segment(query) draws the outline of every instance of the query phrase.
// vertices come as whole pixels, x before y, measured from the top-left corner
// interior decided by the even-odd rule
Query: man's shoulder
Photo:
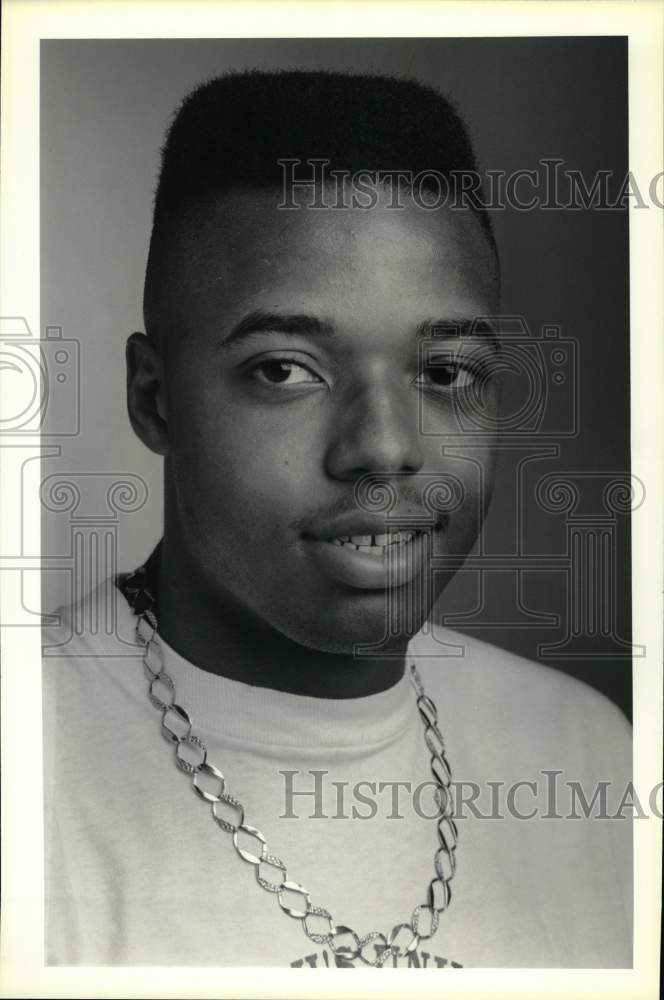
[[[141,648],[136,641],[133,616],[125,599],[116,586],[113,577],[108,577],[84,594],[56,608],[50,617],[53,621],[42,628],[42,682],[45,707],[64,702],[72,706],[81,703],[89,704],[90,698],[102,699],[117,695],[126,685],[126,677],[137,671],[128,669],[141,655]]]
[[[613,705],[611,701],[589,684],[555,667],[526,657],[473,636],[440,626],[435,626],[426,633],[421,632],[412,640],[411,649],[422,669],[430,676],[444,673],[464,676],[468,682],[481,684],[484,689],[498,691],[502,697],[513,695],[515,691],[555,699],[570,699],[577,704],[589,702]]]
[[[457,705],[467,718],[469,713],[495,733],[498,741],[505,739],[543,742],[560,745],[595,747],[598,751],[611,745],[623,756],[629,755],[631,744],[631,727],[623,712],[605,695],[587,683],[556,668],[527,658],[474,637],[441,627],[435,627],[426,634],[421,633],[414,639],[411,647],[426,688],[433,696]]]
[[[107,656],[132,656],[138,653],[134,632],[134,619],[126,600],[116,585],[114,576],[109,576],[83,594],[57,607],[48,617],[52,620],[42,628],[42,648],[44,659]]]

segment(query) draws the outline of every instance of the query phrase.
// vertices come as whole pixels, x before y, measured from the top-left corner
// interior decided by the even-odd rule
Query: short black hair
[[[433,88],[417,80],[380,74],[297,70],[268,71],[248,70],[228,73],[201,84],[184,99],[169,127],[161,154],[161,170],[155,196],[153,224],[146,280],[146,300],[156,298],[154,285],[160,282],[159,252],[187,209],[235,188],[282,188],[284,172],[279,160],[294,159],[304,162],[315,158],[329,161],[326,171],[408,171],[415,175],[427,170],[454,181],[452,172],[477,173],[477,166],[467,128],[453,103]],[[497,251],[490,219],[484,207],[472,207],[497,259]]]

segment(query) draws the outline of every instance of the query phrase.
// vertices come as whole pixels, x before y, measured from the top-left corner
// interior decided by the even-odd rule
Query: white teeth
[[[359,546],[357,550],[369,556],[378,557],[382,557],[385,552],[385,548],[380,546],[372,545],[366,546]]]
[[[388,547],[395,545],[403,545],[412,541],[415,537],[415,531],[403,532],[399,531],[387,534],[344,536],[340,536],[327,540],[335,545],[361,551],[373,555],[383,555]]]

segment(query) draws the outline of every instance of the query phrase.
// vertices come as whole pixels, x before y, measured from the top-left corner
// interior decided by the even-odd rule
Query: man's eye
[[[454,362],[446,362],[427,366],[420,374],[417,379],[418,385],[429,386],[436,388],[448,388],[461,389],[469,387],[477,379],[478,373],[471,368]]]
[[[282,385],[286,387],[320,383],[321,379],[305,366],[293,360],[285,359],[269,359],[261,362],[252,368],[251,372],[258,382],[265,385],[276,386]]]

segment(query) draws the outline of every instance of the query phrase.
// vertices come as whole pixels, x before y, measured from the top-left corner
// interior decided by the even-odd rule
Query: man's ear
[[[127,387],[127,403],[129,416],[133,429],[142,442],[152,451],[161,455],[168,455],[169,448],[165,382],[162,360],[153,342],[144,334],[135,331],[128,339],[126,347]]]

